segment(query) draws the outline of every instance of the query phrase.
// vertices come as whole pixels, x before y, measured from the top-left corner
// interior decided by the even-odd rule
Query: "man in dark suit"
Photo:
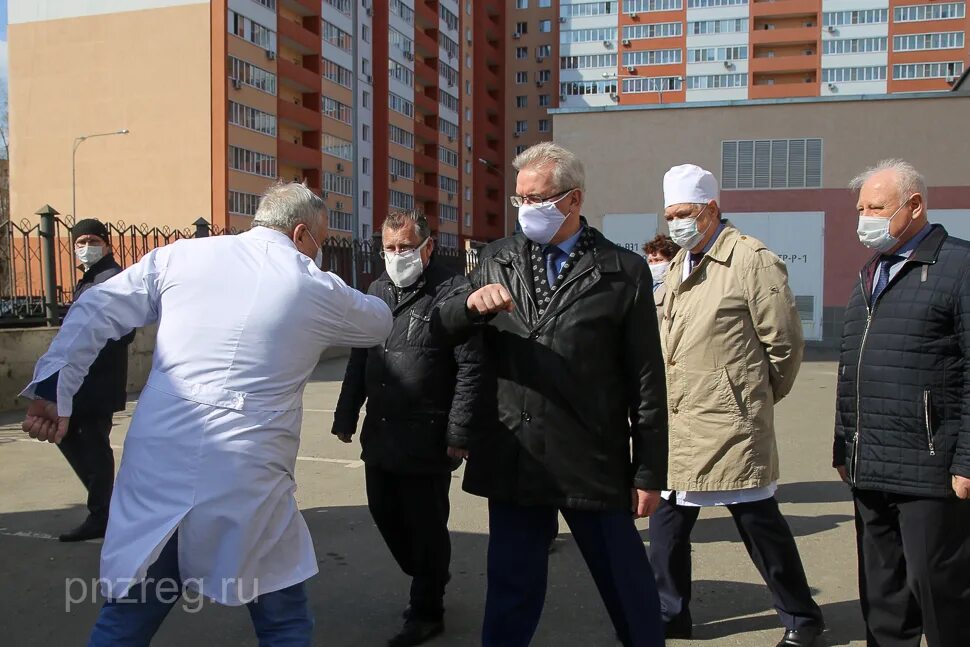
[[[58,447],[88,491],[87,504],[89,515],[81,525],[59,537],[62,542],[82,541],[103,537],[105,532],[114,478],[114,458],[109,439],[113,413],[125,409],[127,376],[127,348],[134,336],[133,332],[121,339],[107,342],[92,365],[74,400],[73,410],[67,434]],[[106,226],[95,218],[77,221],[72,230],[76,258],[85,272],[75,289],[75,301],[86,291],[120,273],[122,269],[114,259]]]

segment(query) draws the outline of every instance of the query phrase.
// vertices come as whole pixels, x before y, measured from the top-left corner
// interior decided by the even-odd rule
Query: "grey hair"
[[[557,190],[563,191],[575,188],[585,192],[585,171],[582,163],[576,155],[567,149],[552,142],[542,142],[527,149],[515,157],[512,164],[514,169],[518,171],[529,168],[537,170],[552,166],[553,171],[553,182]]]
[[[319,229],[327,212],[325,202],[303,183],[284,183],[280,182],[269,188],[261,198],[251,226],[262,226],[282,231],[289,234],[301,223],[312,229]]]
[[[922,197],[922,203],[925,210],[928,203],[928,190],[925,179],[921,173],[911,164],[901,159],[895,158],[881,160],[855,177],[849,184],[849,188],[858,191],[873,175],[885,171],[891,171],[895,174],[896,184],[900,199],[904,200],[914,194],[919,193]]]
[[[408,210],[404,211],[392,211],[385,219],[381,229],[399,230],[409,225],[413,226],[419,238],[423,241],[431,236],[431,231],[430,226],[426,217],[421,211],[415,210]]]

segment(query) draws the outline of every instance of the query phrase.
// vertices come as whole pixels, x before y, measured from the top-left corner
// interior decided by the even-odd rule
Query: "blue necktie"
[[[704,255],[702,251],[701,253],[690,253],[689,268],[689,273],[692,273],[700,263],[702,260]]]
[[[559,272],[558,266],[558,261],[566,255],[557,245],[550,244],[545,249],[547,278],[550,287],[555,285]]]
[[[897,255],[888,255],[882,257],[879,263],[879,273],[871,296],[874,302],[886,287],[890,277],[890,268],[904,258]]]

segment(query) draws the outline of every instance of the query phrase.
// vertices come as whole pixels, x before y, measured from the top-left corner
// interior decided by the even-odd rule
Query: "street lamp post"
[[[85,141],[92,138],[116,135],[125,135],[131,132],[127,129],[123,129],[116,131],[78,136],[74,140],[72,155],[72,211],[71,215],[77,220],[76,205],[76,153],[80,145]]]

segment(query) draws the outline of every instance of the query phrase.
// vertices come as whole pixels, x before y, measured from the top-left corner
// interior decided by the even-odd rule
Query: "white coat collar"
[[[268,242],[273,243],[286,245],[295,249],[296,247],[291,238],[282,232],[266,227],[260,226],[256,226],[240,235],[251,237]]]

